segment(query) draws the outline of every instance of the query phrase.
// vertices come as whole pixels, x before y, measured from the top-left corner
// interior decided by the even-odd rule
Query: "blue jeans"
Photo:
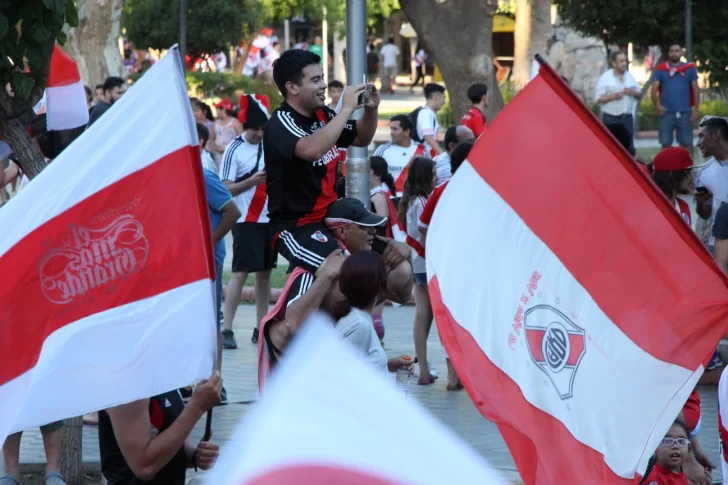
[[[677,140],[679,145],[686,147],[691,147],[693,142],[693,135],[691,117],[691,111],[683,112],[667,112],[663,115],[659,117],[659,141],[662,146],[672,146],[674,139],[674,132],[677,131]]]

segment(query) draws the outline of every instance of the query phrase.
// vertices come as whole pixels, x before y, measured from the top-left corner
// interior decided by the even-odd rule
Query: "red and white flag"
[[[42,99],[35,108],[36,115],[46,113],[47,119],[47,130],[52,131],[68,130],[86,125],[89,120],[89,113],[85,89],[80,77],[77,65],[57,44],[52,53],[48,82]]]
[[[265,393],[239,426],[232,440],[226,447],[212,472],[208,474],[206,483],[218,485],[272,485],[277,484],[318,485],[439,485],[450,483],[504,484],[476,452],[414,401],[406,398],[395,386],[393,377],[384,375],[362,359],[352,348],[338,340],[329,318],[320,314],[310,317],[273,374]]]
[[[497,423],[526,485],[552,485],[586,483],[625,484],[644,471],[648,460],[686,401],[716,345],[728,327],[728,281],[700,241],[654,184],[551,68],[542,64],[538,76],[500,113],[452,179],[437,205],[427,238],[429,290],[440,337],[473,401],[485,417]]]
[[[216,334],[213,294],[214,269],[210,224],[196,132],[176,47],[162,60],[154,65],[100,121],[78,139],[0,211],[0,353],[3,357],[0,374],[0,441],[11,432],[166,392],[210,376],[214,367]]]

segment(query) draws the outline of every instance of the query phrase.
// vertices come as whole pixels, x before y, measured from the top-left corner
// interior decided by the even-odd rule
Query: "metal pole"
[[[284,21],[284,40],[283,51],[290,49],[290,23],[288,19],[287,19],[285,20]]]
[[[186,71],[186,61],[187,39],[187,0],[180,0],[180,38],[179,47],[183,70]]]
[[[366,0],[346,0],[346,16],[347,50],[346,54],[347,70],[347,80],[349,85],[359,84],[365,81],[366,71]],[[367,147],[352,147],[348,148],[346,163],[346,196],[357,198],[369,208],[370,200],[370,166]],[[355,113],[355,118],[359,118],[362,112]]]
[[[689,62],[694,62],[693,53],[693,31],[692,8],[692,0],[685,0],[685,41],[687,60]]]
[[[322,57],[322,66],[325,79],[328,81],[329,77],[328,47],[328,33],[327,10],[325,6],[323,8],[322,33],[322,42],[323,46]]]

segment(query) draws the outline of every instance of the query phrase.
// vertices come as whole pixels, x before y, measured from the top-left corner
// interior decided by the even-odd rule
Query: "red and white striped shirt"
[[[224,181],[240,182],[258,171],[265,170],[265,162],[262,144],[251,144],[247,142],[244,133],[234,138],[226,148],[220,163],[220,178]],[[266,191],[266,184],[262,183],[245,191],[233,198],[242,214],[237,223],[268,223],[268,199]]]

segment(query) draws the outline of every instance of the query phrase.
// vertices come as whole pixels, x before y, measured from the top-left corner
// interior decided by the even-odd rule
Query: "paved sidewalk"
[[[484,419],[477,411],[465,391],[449,392],[445,390],[446,370],[443,351],[434,324],[428,348],[431,361],[441,376],[435,384],[430,386],[411,385],[410,395],[459,435],[509,480],[518,482],[518,475],[510,454],[495,425]],[[253,328],[254,306],[241,304],[233,325],[240,349],[224,351],[223,360],[223,376],[230,403],[242,403],[216,408],[213,414],[214,439],[223,446],[230,440],[239,421],[252,407],[251,401],[258,400],[257,383],[257,359],[255,346],[249,340]],[[385,311],[385,349],[389,355],[414,354],[412,338],[413,307],[387,307]],[[700,391],[703,404],[703,420],[700,435],[704,447],[715,464],[719,464],[717,422],[717,397],[714,387]],[[45,461],[41,437],[37,429],[26,432],[22,442],[21,462],[36,468]],[[85,426],[84,430],[83,453],[87,467],[99,469],[98,439],[96,427]],[[193,434],[193,439],[200,439],[204,428],[204,418],[197,426]],[[719,480],[721,473],[719,468],[713,476]],[[193,478],[197,474],[190,472],[189,477]]]

